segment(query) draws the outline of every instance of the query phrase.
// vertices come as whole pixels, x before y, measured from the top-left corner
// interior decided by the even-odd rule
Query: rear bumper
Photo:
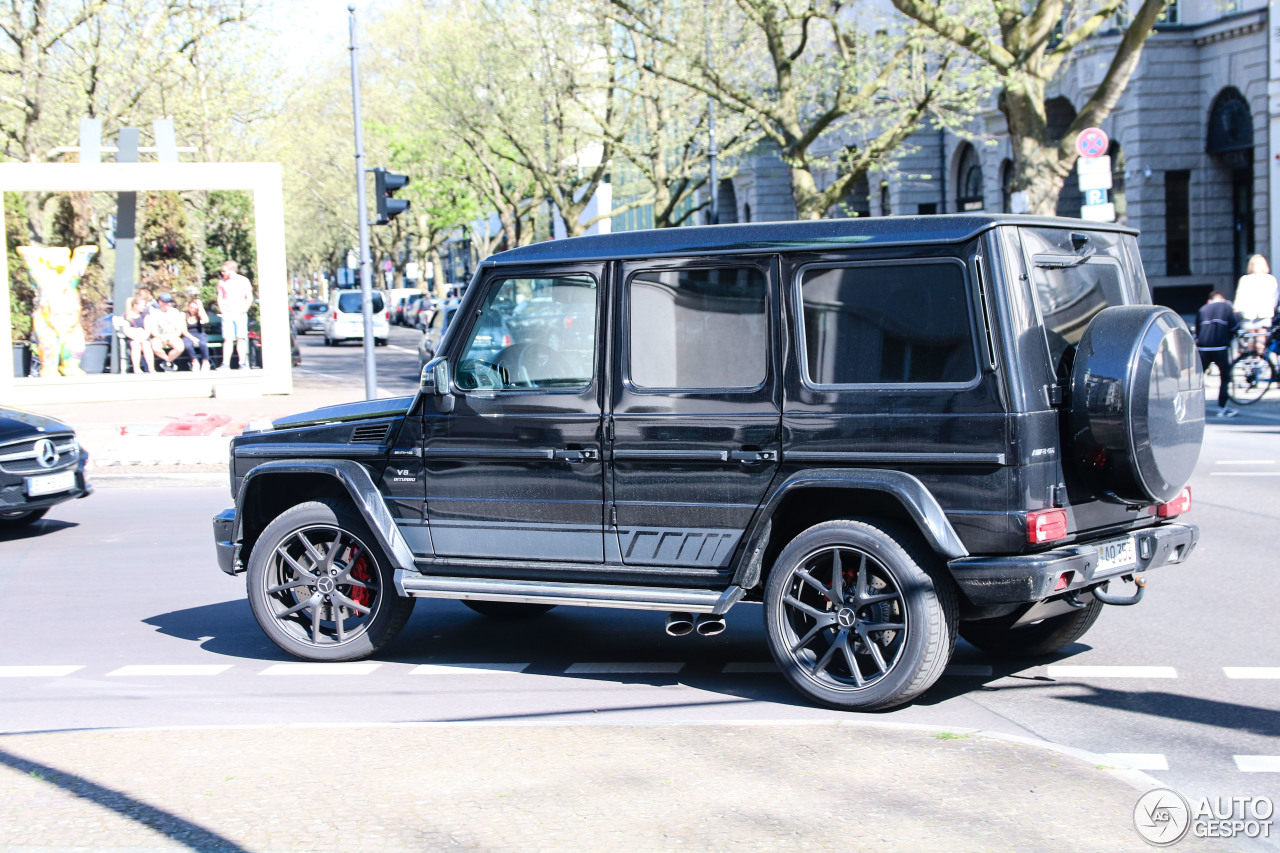
[[[237,572],[236,559],[236,545],[234,541],[235,513],[235,508],[227,508],[213,517],[213,532],[218,563],[221,571],[234,576]]]
[[[950,561],[949,568],[956,583],[972,604],[981,606],[1001,604],[1037,602],[1064,592],[1087,588],[1110,577],[1148,571],[1159,566],[1183,562],[1198,543],[1199,530],[1195,525],[1171,523],[1136,531],[1137,566],[1126,571],[1095,579],[1099,557],[1097,549],[1088,542],[1036,554],[993,557],[968,557]],[[1060,578],[1068,572],[1072,573],[1067,584],[1057,589]]]

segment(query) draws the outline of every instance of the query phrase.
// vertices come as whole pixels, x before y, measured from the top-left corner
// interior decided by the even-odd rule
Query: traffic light
[[[394,198],[394,193],[409,184],[409,176],[389,172],[384,168],[378,167],[373,170],[376,181],[376,197],[377,213],[376,224],[383,225],[388,224],[393,218],[409,209],[411,203],[407,200]]]

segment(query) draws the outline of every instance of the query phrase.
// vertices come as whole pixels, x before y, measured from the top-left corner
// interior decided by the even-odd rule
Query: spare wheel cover
[[[1188,482],[1198,458],[1204,430],[1203,375],[1193,337],[1180,317],[1167,307],[1145,305],[1107,307],[1091,321],[1079,343],[1071,376],[1070,447],[1076,465],[1101,496],[1129,503],[1162,503],[1173,499]]]

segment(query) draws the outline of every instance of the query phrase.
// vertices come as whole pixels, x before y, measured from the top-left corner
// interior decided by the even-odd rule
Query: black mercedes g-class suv
[[[275,421],[272,429],[236,438],[231,451],[233,508],[213,520],[219,560],[226,573],[245,572],[252,613],[275,644],[301,659],[329,661],[368,657],[396,636],[417,597],[454,598],[492,616],[532,615],[562,604],[668,611],[668,632],[718,633],[735,602],[762,601],[771,651],[788,680],[812,701],[865,711],[909,702],[939,678],[959,635],[994,654],[1043,654],[1068,645],[1089,629],[1104,605],[1137,602],[1146,570],[1187,559],[1198,529],[1172,520],[1191,505],[1187,485],[1204,430],[1203,380],[1192,337],[1176,313],[1152,304],[1132,229],[1052,218],[961,215],[753,224],[623,233],[543,243],[500,253],[483,263],[415,397],[335,406]]]

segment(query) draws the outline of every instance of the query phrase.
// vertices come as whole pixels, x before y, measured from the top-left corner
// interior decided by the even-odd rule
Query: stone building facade
[[[1138,229],[1145,267],[1159,301],[1185,313],[1194,312],[1213,288],[1230,295],[1249,255],[1256,251],[1271,259],[1272,247],[1280,244],[1269,200],[1280,191],[1280,23],[1270,26],[1267,0],[1180,0],[1148,41],[1140,63],[1116,108],[1102,126],[1112,140],[1113,193],[1119,219]],[[1007,187],[1011,155],[1005,120],[992,104],[962,135],[926,127],[911,138],[890,170],[872,175],[831,215],[933,214],[969,210],[1010,211],[1013,202]],[[719,187],[720,221],[775,221],[795,218],[786,169],[775,153],[763,149],[737,163],[736,173]],[[1050,126],[1065,129],[1100,81],[1121,35],[1113,33],[1096,37],[1079,50],[1062,73],[1049,105]],[[1083,198],[1072,176],[1062,192],[1059,214],[1078,217]]]

